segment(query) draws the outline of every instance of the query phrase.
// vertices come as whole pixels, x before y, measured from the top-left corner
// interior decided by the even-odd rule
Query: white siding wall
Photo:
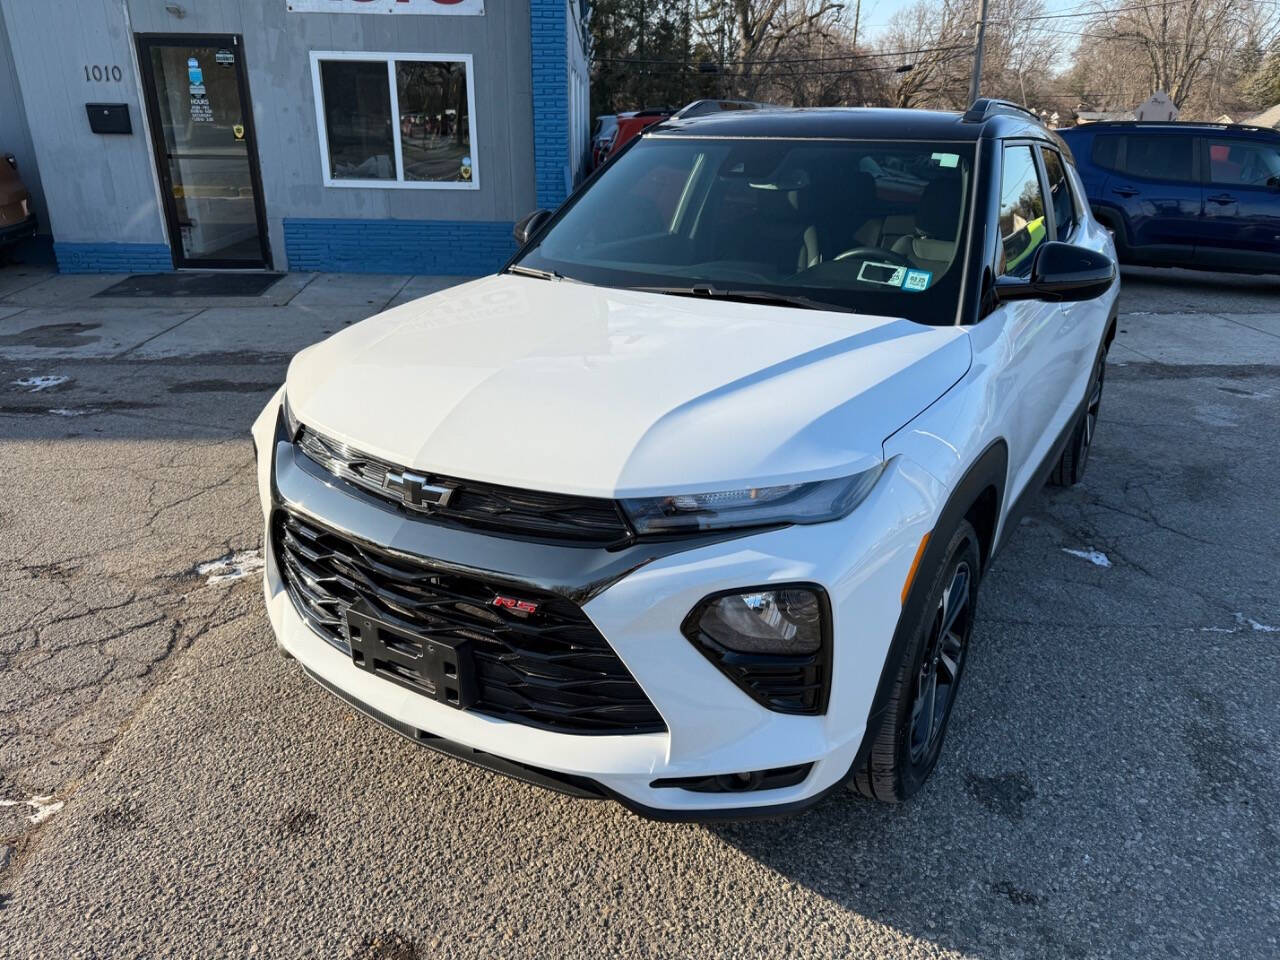
[[[590,123],[589,67],[583,41],[585,26],[581,21],[581,0],[567,0],[568,6],[567,24],[568,28],[567,57],[569,65],[569,152],[572,178],[575,185],[580,182],[586,171]]]

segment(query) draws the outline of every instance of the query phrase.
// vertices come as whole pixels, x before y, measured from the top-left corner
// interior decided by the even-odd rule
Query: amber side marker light
[[[923,537],[918,547],[910,567],[902,590],[901,599],[902,605],[905,606],[908,594],[918,570],[918,568],[929,541],[931,532],[927,532]]]

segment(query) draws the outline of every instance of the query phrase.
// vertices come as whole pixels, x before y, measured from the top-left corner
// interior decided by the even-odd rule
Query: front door
[[[137,36],[148,113],[171,245],[177,267],[234,268],[262,268],[270,266],[255,141],[243,60],[243,45],[239,36]]]

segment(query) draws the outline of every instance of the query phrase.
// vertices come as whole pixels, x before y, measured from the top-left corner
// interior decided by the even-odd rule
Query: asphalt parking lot
[[[939,768],[922,795],[897,808],[840,795],[791,820],[709,826],[653,824],[612,805],[555,796],[421,750],[338,704],[274,652],[255,574],[261,533],[247,429],[298,347],[366,314],[433,288],[431,278],[295,278],[262,302],[104,305],[90,295],[110,281],[0,270],[0,744],[0,958],[202,956],[414,958],[447,957],[1257,957],[1280,956],[1280,508],[1280,279],[1126,270],[1119,337],[1109,366],[1098,441],[1083,485],[1044,493],[984,583],[970,666]]]

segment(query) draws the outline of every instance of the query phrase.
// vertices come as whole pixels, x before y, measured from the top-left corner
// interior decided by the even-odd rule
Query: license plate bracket
[[[465,709],[475,703],[477,697],[474,664],[469,640],[437,637],[408,631],[372,616],[369,610],[354,606],[347,609],[344,619],[345,632],[351,648],[353,664],[358,668],[374,674],[435,701],[459,709]]]

